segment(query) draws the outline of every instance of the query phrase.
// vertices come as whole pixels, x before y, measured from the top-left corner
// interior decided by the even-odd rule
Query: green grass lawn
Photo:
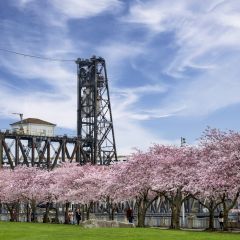
[[[50,240],[69,240],[67,239],[76,240],[74,239],[83,240],[93,240],[91,239],[101,240],[157,240],[161,239],[166,240],[236,240],[240,239],[240,233],[228,233],[216,232],[212,233],[206,232],[182,231],[166,230],[162,230],[155,228],[108,228],[88,229],[84,229],[77,226],[69,225],[39,224],[41,223],[22,223],[0,222],[0,240],[41,240],[45,239]]]

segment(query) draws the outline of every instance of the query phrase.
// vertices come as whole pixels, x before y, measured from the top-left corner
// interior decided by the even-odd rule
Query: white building
[[[13,132],[22,133],[22,134],[40,136],[54,136],[54,132],[56,125],[57,124],[55,124],[35,118],[27,118],[17,122],[10,124],[11,127]]]

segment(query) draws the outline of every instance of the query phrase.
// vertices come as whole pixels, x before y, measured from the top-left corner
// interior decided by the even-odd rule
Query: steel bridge
[[[58,164],[65,161],[74,162],[81,164],[87,163],[89,160],[83,150],[82,143],[78,137],[56,136],[51,137],[35,136],[20,134],[5,132],[0,132],[0,167],[8,166],[12,168],[18,165],[35,166],[48,169],[52,169]]]
[[[117,159],[116,147],[114,133],[111,107],[106,65],[105,60],[101,57],[93,57],[89,59],[83,59],[79,58],[76,60],[77,68],[77,137],[59,136],[50,137],[27,135],[22,132],[12,132],[8,130],[4,132],[0,132],[0,167],[5,166],[9,166],[13,168],[19,164],[29,166],[36,166],[48,169],[52,169],[58,164],[65,161],[76,162],[80,164],[90,163],[93,164],[108,165],[118,160]]]

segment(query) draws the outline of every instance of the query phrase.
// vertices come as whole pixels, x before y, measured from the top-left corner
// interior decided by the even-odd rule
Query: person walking
[[[79,208],[78,208],[75,213],[76,220],[77,222],[77,224],[78,226],[81,220],[81,213]]]
[[[69,222],[71,224],[73,224],[73,213],[71,209],[68,214]]]
[[[223,230],[224,226],[224,218],[223,213],[221,210],[218,217],[218,220],[220,225],[220,229]]]
[[[133,217],[134,219],[133,215],[133,211],[132,208],[128,208],[126,214],[127,218],[129,223],[133,223]]]

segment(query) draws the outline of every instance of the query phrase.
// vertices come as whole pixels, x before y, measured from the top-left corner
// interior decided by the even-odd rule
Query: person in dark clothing
[[[218,217],[218,220],[220,225],[220,229],[223,230],[224,226],[224,218],[223,213],[221,210]]]
[[[133,210],[130,208],[128,208],[126,214],[127,218],[129,222],[129,223],[133,223],[133,217],[134,219],[133,214]]]
[[[78,226],[81,220],[81,214],[80,209],[77,209],[75,213],[75,215],[77,222],[77,224]]]

